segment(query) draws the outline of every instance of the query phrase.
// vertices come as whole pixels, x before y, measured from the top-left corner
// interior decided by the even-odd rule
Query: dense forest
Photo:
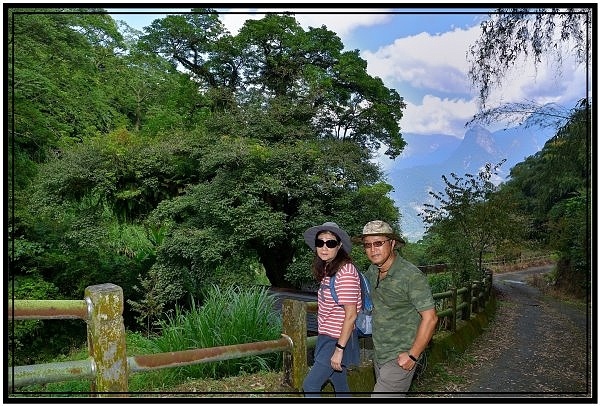
[[[313,282],[310,271],[312,255],[302,240],[303,229],[332,220],[356,235],[370,219],[384,219],[399,229],[401,211],[388,195],[392,189],[371,157],[383,147],[389,157],[396,158],[406,146],[399,127],[406,106],[401,95],[367,72],[367,65],[357,51],[346,51],[337,35],[325,27],[303,29],[292,15],[267,15],[263,19],[247,21],[236,36],[228,32],[213,9],[196,9],[193,13],[159,18],[141,32],[115,21],[101,9],[38,9],[10,8],[7,28],[8,136],[7,163],[9,296],[19,299],[81,299],[86,286],[109,282],[121,286],[127,299],[125,322],[131,330],[149,318],[159,319],[168,309],[202,300],[203,286],[269,286],[311,289]],[[501,163],[492,163],[479,174],[444,175],[448,188],[434,193],[440,205],[430,206],[425,219],[430,226],[424,240],[404,248],[419,265],[445,262],[465,280],[481,271],[483,258],[518,255],[524,249],[553,251],[559,259],[554,282],[583,297],[591,291],[591,101],[582,99],[542,150],[511,169],[510,181],[495,187],[489,178]],[[21,345],[40,344],[40,322],[23,323],[11,338]],[[357,247],[352,253],[359,265],[366,266],[365,256]],[[69,346],[67,333],[55,346]]]

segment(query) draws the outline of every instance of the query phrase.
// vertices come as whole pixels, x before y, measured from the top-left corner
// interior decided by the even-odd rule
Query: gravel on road
[[[417,394],[413,396],[499,398],[507,397],[548,398],[578,398],[579,402],[596,395],[592,388],[591,330],[590,307],[555,299],[544,294],[530,283],[533,278],[549,271],[550,267],[545,266],[521,271],[494,275],[494,285],[498,306],[496,313],[488,328],[462,355],[462,362],[444,363],[444,375],[453,378],[442,380],[437,385],[435,380],[426,384],[437,393]]]

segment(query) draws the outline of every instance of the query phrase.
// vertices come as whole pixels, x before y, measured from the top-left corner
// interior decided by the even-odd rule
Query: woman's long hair
[[[344,248],[340,248],[337,253],[336,257],[329,263],[326,262],[321,259],[316,252],[316,247],[315,249],[315,255],[312,268],[313,275],[317,281],[321,281],[325,276],[331,276],[335,274],[341,267],[348,263],[352,262],[351,258]],[[330,231],[327,231],[334,235],[339,243],[341,238],[334,233]],[[319,235],[326,231],[324,231],[317,234],[315,238],[318,238]]]

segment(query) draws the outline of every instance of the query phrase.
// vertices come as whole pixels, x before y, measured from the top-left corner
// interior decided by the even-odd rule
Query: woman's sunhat
[[[321,225],[315,226],[308,229],[303,233],[304,239],[307,245],[314,251],[316,250],[315,243],[316,236],[321,232],[328,231],[338,236],[342,244],[342,248],[346,253],[350,254],[352,248],[352,244],[351,239],[347,232],[340,228],[336,223],[332,222],[326,222]]]

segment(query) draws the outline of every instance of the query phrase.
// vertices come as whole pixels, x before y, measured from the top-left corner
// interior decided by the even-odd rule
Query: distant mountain
[[[394,169],[398,170],[423,165],[430,165],[444,162],[460,144],[462,140],[456,137],[442,134],[424,135],[405,133],[403,137],[407,144],[401,155],[394,161]]]
[[[512,167],[542,149],[545,142],[553,136],[555,131],[551,129],[517,127],[492,133],[479,125],[467,130],[463,139],[448,135],[421,135],[407,134],[403,135],[408,144],[404,152],[394,163],[388,173],[388,181],[395,187],[391,195],[402,214],[401,224],[403,234],[413,243],[422,238],[425,231],[425,226],[418,214],[422,209],[424,203],[434,203],[428,191],[442,192],[445,186],[441,175],[449,176],[451,172],[461,176],[466,173],[475,174],[488,162],[494,164],[498,163],[503,159],[507,160],[500,168],[501,181],[506,180]]]

